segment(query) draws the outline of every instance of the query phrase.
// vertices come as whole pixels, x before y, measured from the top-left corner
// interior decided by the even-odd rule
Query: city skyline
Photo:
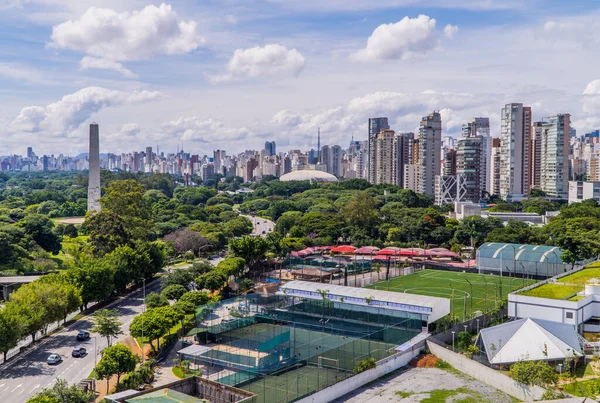
[[[266,140],[275,140],[281,149],[314,149],[315,132],[321,127],[321,145],[347,144],[350,139],[367,140],[367,118],[386,115],[397,132],[418,132],[419,119],[434,110],[441,110],[444,135],[460,136],[462,125],[474,116],[488,116],[493,137],[500,136],[500,108],[507,103],[519,102],[533,107],[533,120],[562,113],[571,113],[571,126],[584,133],[600,127],[595,108],[600,102],[600,78],[595,71],[598,36],[594,18],[600,11],[586,2],[571,2],[567,10],[558,2],[455,1],[451,2],[387,1],[373,5],[355,1],[296,4],[279,0],[223,5],[176,1],[153,7],[142,1],[103,2],[101,10],[93,1],[68,2],[28,0],[0,4],[4,42],[0,49],[0,81],[5,95],[0,102],[0,155],[23,153],[24,140],[47,153],[76,155],[87,150],[87,125],[95,120],[103,124],[102,152],[123,153],[142,143],[173,149],[183,142],[186,148],[200,154],[223,148],[233,153],[262,146]],[[158,36],[135,42],[129,32],[152,18],[170,28]],[[105,24],[93,32],[88,23],[105,17],[125,33],[118,42],[111,41]],[[73,32],[81,32],[81,41],[74,40]]]

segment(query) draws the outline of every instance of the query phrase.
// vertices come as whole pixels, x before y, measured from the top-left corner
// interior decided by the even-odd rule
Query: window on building
[[[567,312],[566,314],[566,318],[568,319],[572,319],[573,317],[573,312]]]

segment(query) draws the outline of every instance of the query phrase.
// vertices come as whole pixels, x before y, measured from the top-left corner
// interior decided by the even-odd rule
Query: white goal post
[[[335,369],[339,372],[339,359],[336,359],[320,356],[318,358],[318,368],[331,368]],[[327,365],[327,363],[323,364],[323,360],[333,363],[335,365]]]

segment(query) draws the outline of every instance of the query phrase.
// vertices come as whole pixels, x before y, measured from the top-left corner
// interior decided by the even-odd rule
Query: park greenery
[[[265,273],[267,258],[287,256],[291,252],[317,245],[351,244],[356,246],[445,247],[458,252],[468,246],[475,248],[487,241],[552,245],[564,248],[563,259],[571,264],[600,254],[600,206],[593,200],[567,205],[545,199],[543,193],[522,202],[508,203],[495,200],[492,211],[561,212],[546,225],[539,227],[512,220],[505,225],[499,219],[474,216],[459,220],[448,217],[449,206],[435,206],[429,197],[390,185],[371,185],[366,180],[352,179],[337,183],[281,182],[271,176],[247,185],[238,177],[217,178],[204,184],[193,176],[193,186],[183,186],[174,176],[163,174],[138,174],[101,171],[102,211],[87,213],[87,177],[84,173],[38,172],[0,173],[0,275],[46,274],[41,278],[16,290],[0,311],[0,352],[5,354],[17,345],[20,338],[46,333],[50,324],[64,322],[70,313],[88,308],[91,303],[107,301],[161,275],[164,291],[146,296],[147,310],[130,324],[133,337],[140,337],[143,318],[144,336],[159,348],[161,339],[192,314],[196,306],[215,300],[230,291],[228,285],[236,280],[242,293],[250,290],[259,273]],[[95,321],[95,329],[110,341],[120,333],[117,315],[104,310]],[[275,229],[262,237],[250,237],[253,227],[250,215],[276,222]],[[83,225],[60,224],[58,218],[85,215]],[[215,266],[201,258],[226,250],[226,257]],[[185,260],[194,264],[163,272],[165,264],[177,265]],[[243,185],[252,191],[235,193]]]

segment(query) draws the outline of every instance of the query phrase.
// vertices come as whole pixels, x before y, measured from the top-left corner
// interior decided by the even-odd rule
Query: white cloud
[[[80,62],[80,70],[99,69],[112,70],[117,72],[128,78],[137,78],[138,76],[130,70],[125,67],[120,63],[108,59],[85,56]]]
[[[119,13],[111,9],[91,7],[78,19],[68,21],[53,27],[49,46],[59,49],[65,49],[82,52],[96,59],[82,60],[82,66],[89,68],[103,68],[118,71],[125,75],[133,74],[117,62],[148,59],[157,55],[171,55],[188,53],[198,48],[205,40],[198,34],[197,23],[193,21],[181,21],[170,6],[163,3],[158,7],[150,5],[138,11]]]
[[[281,5],[294,10],[317,12],[344,11],[374,10],[380,9],[410,7],[421,7],[474,10],[495,10],[522,9],[530,5],[529,2],[523,2],[519,0],[379,0],[375,1],[355,0],[305,0],[301,1],[295,0],[268,0],[269,2]]]
[[[50,104],[45,107],[37,106],[31,106],[23,108],[17,117],[13,120],[11,127],[13,131],[36,132],[43,131],[50,135],[62,135],[75,129],[91,117],[91,115],[107,107],[144,102],[158,99],[162,94],[158,92],[144,91],[123,92],[99,87],[88,87],[71,94],[65,95],[60,101]]]
[[[395,23],[385,24],[379,25],[373,32],[367,41],[366,47],[352,55],[353,59],[361,61],[390,60],[398,59],[403,60],[408,59],[417,55],[422,55],[436,49],[440,43],[440,36],[436,29],[436,20],[426,15],[420,15],[415,18],[405,17],[401,20]],[[450,37],[456,33],[459,27],[447,25],[443,32]],[[450,32],[450,36],[446,32]]]
[[[288,49],[287,47],[277,44],[269,44],[262,47],[256,47],[244,49],[237,49],[228,63],[227,70],[225,74],[215,76],[210,79],[215,83],[246,78],[252,78],[277,75],[282,76],[297,76],[303,69],[305,65],[305,60],[301,53],[295,49]]]
[[[204,143],[210,143],[215,142],[219,143],[223,142],[239,140],[246,138],[248,134],[248,130],[244,128],[239,129],[226,127],[221,121],[209,118],[207,119],[202,119],[195,117],[181,117],[177,119],[163,124],[163,128],[170,136],[178,136],[181,141],[192,141]]]
[[[444,28],[444,36],[450,39],[451,39],[457,34],[459,30],[458,26],[449,24],[447,24]]]
[[[0,77],[5,77],[14,80],[38,84],[49,84],[53,82],[44,77],[44,74],[38,70],[19,63],[12,63],[0,62]]]

